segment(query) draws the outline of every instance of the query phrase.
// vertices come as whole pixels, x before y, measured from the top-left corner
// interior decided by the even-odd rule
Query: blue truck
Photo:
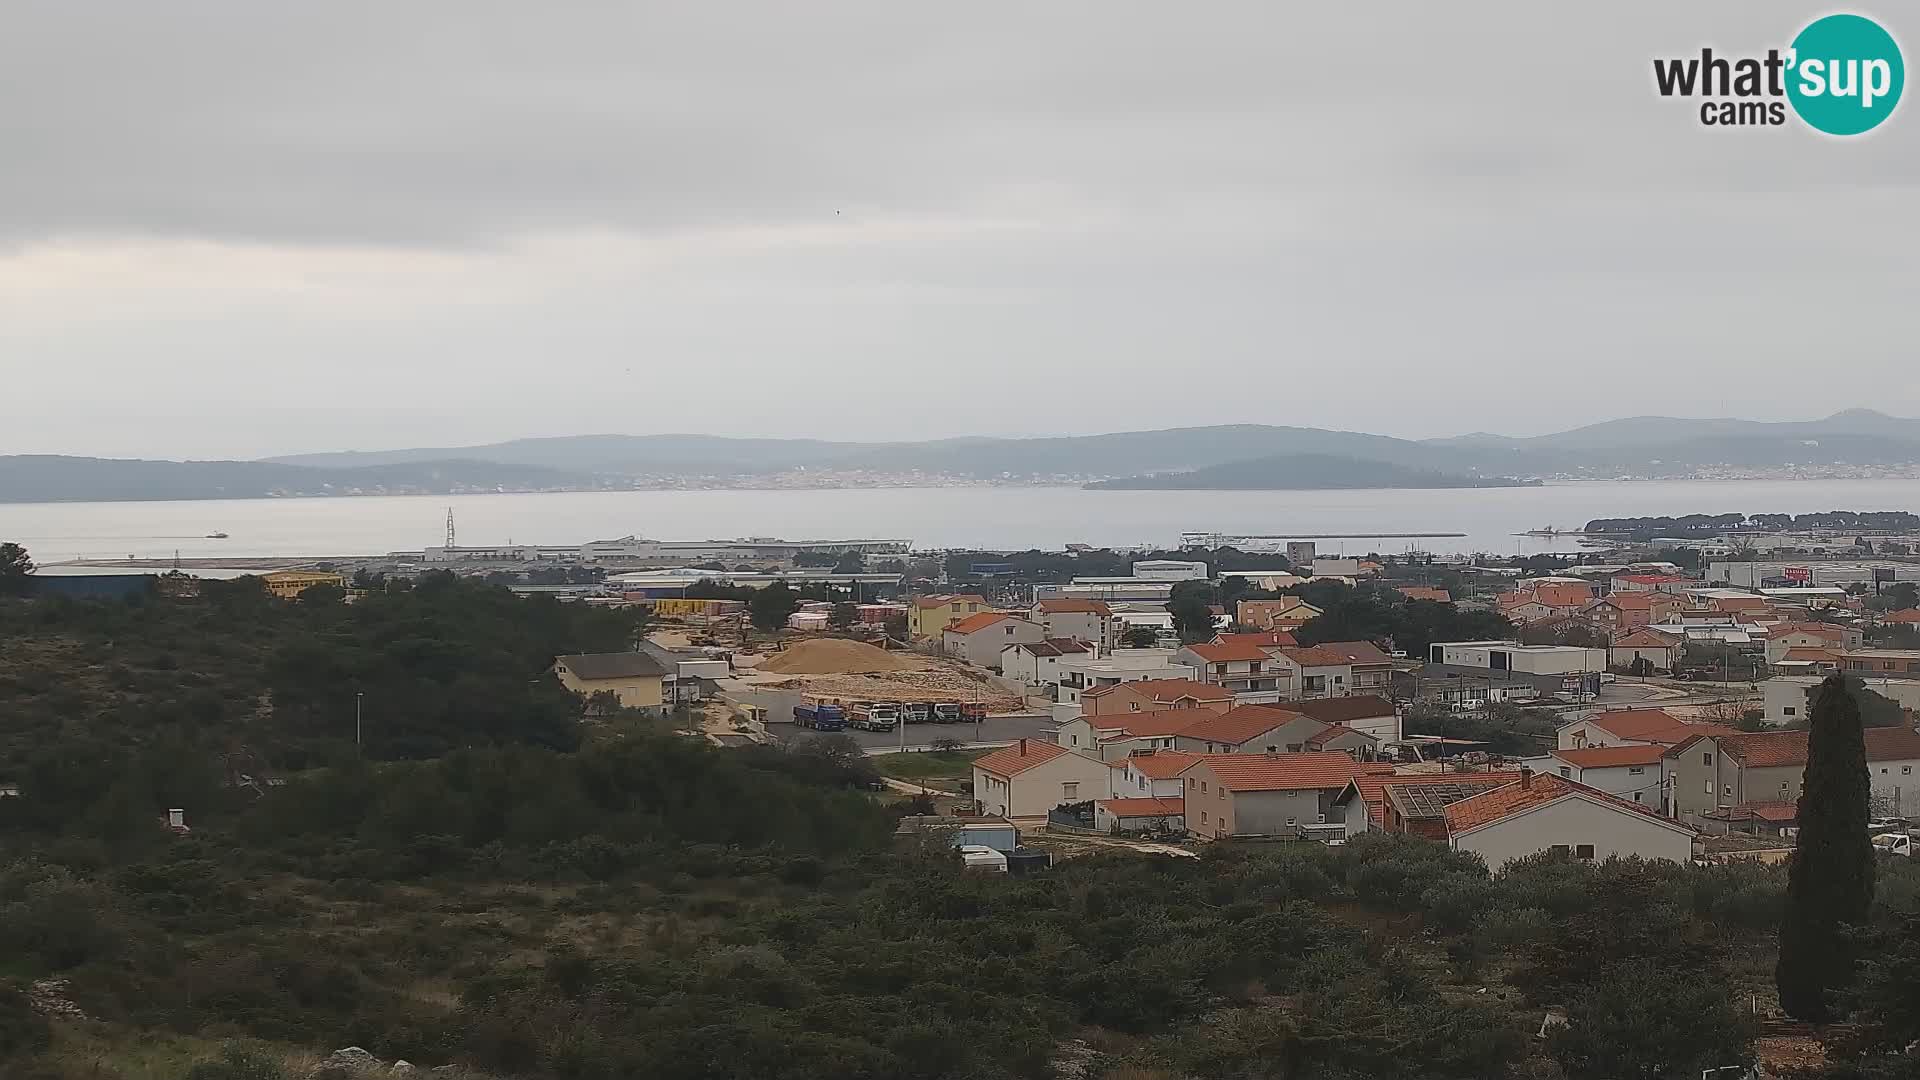
[[[845,731],[847,724],[846,712],[837,704],[805,702],[795,707],[793,713],[795,725],[825,732]]]

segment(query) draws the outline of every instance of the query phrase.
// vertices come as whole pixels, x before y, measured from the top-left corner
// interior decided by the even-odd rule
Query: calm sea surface
[[[568,544],[632,534],[659,539],[704,539],[767,536],[801,539],[869,537],[908,539],[918,547],[1055,548],[1077,541],[1096,545],[1174,545],[1185,530],[1268,535],[1457,532],[1465,537],[1410,540],[1321,540],[1321,551],[1533,552],[1571,549],[1572,541],[1514,536],[1546,525],[1571,530],[1596,517],[1693,513],[1920,510],[1920,480],[1841,481],[1579,482],[1532,488],[1472,490],[1354,490],[1301,492],[1091,491],[1069,488],[968,488],[746,491],[647,491],[421,497],[401,496],[174,502],[0,504],[0,540],[22,541],[41,563],[81,558],[263,556],[372,555],[439,544],[448,507],[453,508],[461,544],[524,543]],[[231,534],[227,540],[204,539],[215,530]]]

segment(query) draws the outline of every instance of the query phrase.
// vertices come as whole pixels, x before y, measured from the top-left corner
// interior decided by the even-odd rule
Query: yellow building
[[[605,691],[615,693],[622,707],[644,709],[656,712],[664,711],[664,680],[669,673],[656,659],[642,652],[583,654],[556,657],[552,670],[566,689],[587,696]]]
[[[948,626],[972,615],[993,610],[986,598],[974,594],[915,596],[908,611],[908,630],[910,638],[917,640],[928,639],[940,639]]]
[[[271,572],[260,576],[267,592],[277,597],[290,600],[297,599],[303,591],[314,586],[327,585],[345,589],[347,580],[342,574],[328,572],[288,570]]]

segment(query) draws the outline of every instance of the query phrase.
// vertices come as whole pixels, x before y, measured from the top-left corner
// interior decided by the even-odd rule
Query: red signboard
[[[1784,569],[1784,577],[1791,581],[1804,582],[1810,580],[1811,572],[1809,568],[1803,567],[1789,567]]]

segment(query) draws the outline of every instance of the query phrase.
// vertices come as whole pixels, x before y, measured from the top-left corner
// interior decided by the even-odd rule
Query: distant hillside
[[[686,477],[771,474],[795,469],[927,473],[974,479],[1036,480],[1095,479],[1189,471],[1278,455],[1325,455],[1465,476],[1531,476],[1641,473],[1682,474],[1691,467],[1717,464],[1751,466],[1843,463],[1920,463],[1920,421],[1851,409],[1819,421],[1776,423],[1731,419],[1625,418],[1549,435],[1521,438],[1485,433],[1421,441],[1318,428],[1243,424],[1021,439],[972,437],[918,442],[858,443],[802,439],[744,439],[702,435],[599,435],[525,439],[480,446],[304,455],[273,459],[274,463],[334,468],[458,459],[549,468],[608,477]]]
[[[496,490],[561,490],[594,486],[593,477],[554,470],[475,461],[446,460],[348,469],[322,469],[263,462],[227,461],[182,462],[37,455],[0,456],[0,503],[79,501],[136,501],[263,498],[272,496],[478,492]]]
[[[1097,490],[1277,490],[1395,488],[1462,488],[1523,486],[1530,482],[1508,478],[1487,478],[1451,475],[1358,459],[1309,454],[1272,455],[1177,473],[1148,475],[1090,483],[1086,487]]]

